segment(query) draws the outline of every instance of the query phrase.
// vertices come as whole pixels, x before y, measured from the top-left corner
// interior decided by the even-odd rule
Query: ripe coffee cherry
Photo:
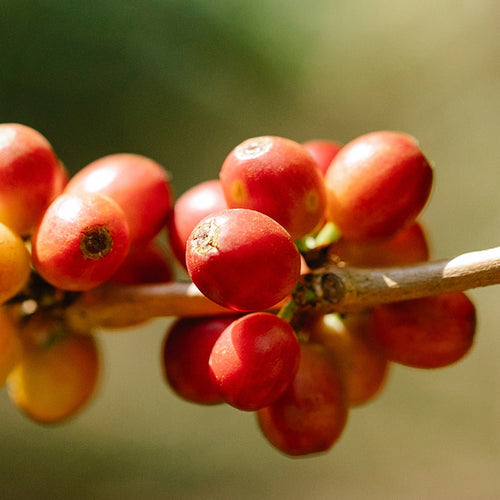
[[[381,131],[363,135],[346,144],[334,158],[325,175],[325,181],[327,188],[327,218],[337,226],[345,238],[364,241],[374,239],[388,238],[411,224],[424,206],[430,193],[433,175],[432,168],[413,137],[399,132]]]
[[[328,451],[339,438],[347,422],[348,408],[346,393],[340,368],[336,367],[326,349],[318,344],[309,343],[301,345],[301,355],[299,368],[291,385],[279,399],[267,407],[257,411],[258,422],[264,435],[272,445],[284,453],[295,457]]]
[[[18,334],[17,328],[5,310],[1,307],[0,312],[0,389],[4,386],[8,375],[19,361],[21,358],[21,343]]]
[[[31,269],[31,261],[29,253],[23,241],[20,237],[4,224],[0,223],[0,303],[3,303],[18,293],[26,284],[29,278]]]
[[[373,309],[373,324],[371,330],[375,339],[382,347],[390,360],[406,365],[421,368],[434,368],[447,366],[463,358],[469,351],[473,344],[476,322],[475,307],[471,300],[462,292],[455,292],[446,294],[376,306]]]
[[[79,335],[62,330],[62,326],[45,320],[37,320],[23,328],[21,335],[23,349],[21,359],[8,377],[7,382],[8,395],[17,408],[35,422],[46,424],[56,424],[68,419],[81,410],[95,392],[99,376],[99,359],[98,346],[93,335]]]
[[[167,253],[155,239],[151,241],[143,244],[138,244],[130,248],[123,262],[118,269],[109,280],[111,283],[123,285],[134,285],[150,283],[166,283],[174,280],[174,272]]]
[[[231,315],[218,317],[182,318],[174,322],[166,333],[162,348],[162,364],[164,377],[169,386],[181,397],[191,402],[202,404],[215,404],[222,403],[223,399],[216,387],[210,374],[209,363],[210,354],[215,343],[224,329],[238,317]]]
[[[63,194],[56,198],[47,210],[33,237],[32,244],[32,257],[35,268],[46,281],[61,289],[77,291],[90,289],[109,279],[115,272],[125,259],[129,246],[129,232],[125,215],[116,202],[109,197],[94,193],[81,193],[79,194]]]
[[[315,139],[302,143],[302,145],[313,158],[316,162],[323,175],[325,174],[331,162],[342,147],[341,143],[335,141],[320,139]]]
[[[48,140],[37,131],[27,126],[14,123],[0,124],[0,221],[22,236],[29,235],[54,197],[59,194],[62,187],[60,179],[60,164]]]
[[[345,380],[349,405],[358,406],[366,403],[378,395],[385,382],[388,374],[389,364],[384,352],[370,334],[370,311],[363,313],[352,313],[343,318],[336,314],[328,314],[317,318],[309,325],[310,340],[322,344],[334,358],[334,362],[342,369]]]
[[[227,208],[227,205],[220,181],[218,179],[205,181],[190,188],[175,201],[173,211],[171,212],[167,226],[168,230],[169,241],[173,252],[178,261],[185,267],[186,241],[195,227],[203,218],[213,213]]]
[[[428,260],[430,252],[428,243],[423,228],[418,222],[414,222],[410,227],[401,231],[394,236],[385,240],[363,241],[363,242],[341,238],[330,246],[328,250],[328,260],[335,262],[340,260],[352,266],[369,267],[400,265],[422,262]]]
[[[187,270],[193,282],[203,294],[218,304],[239,311],[257,311],[272,307],[291,293],[300,275],[301,258],[289,234],[274,220],[260,212],[244,209],[227,209],[205,217],[194,229],[187,242],[186,257]]]
[[[298,340],[290,324],[279,317],[265,312],[256,312],[244,316],[231,323],[221,334],[214,345],[209,360],[210,371],[216,387],[226,402],[241,410],[252,411],[267,406],[280,397],[290,384],[298,368],[300,353]]]
[[[220,171],[220,178],[227,203],[229,208],[243,208],[256,210],[270,216],[282,225],[291,235],[294,240],[300,238],[313,231],[323,221],[325,206],[325,186],[320,170],[310,155],[300,144],[285,138],[270,136],[264,136],[246,140],[235,148],[226,158]]]
[[[165,224],[172,205],[172,193],[168,175],[161,165],[146,157],[140,155],[123,153],[109,155],[94,161],[82,169],[71,179],[66,187],[65,192],[70,193],[86,192],[104,194],[115,200],[123,210],[129,226],[131,243],[150,240],[159,233]]]

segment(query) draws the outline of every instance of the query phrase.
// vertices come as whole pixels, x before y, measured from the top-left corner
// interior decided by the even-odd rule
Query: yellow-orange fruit
[[[25,285],[29,279],[30,271],[30,255],[23,241],[19,236],[3,223],[0,223],[0,303],[3,303],[18,293]]]
[[[7,378],[7,386],[10,399],[27,416],[38,423],[53,424],[63,421],[76,414],[87,403],[94,392],[98,381],[99,369],[98,347],[94,336],[69,333],[59,330],[60,326],[43,320],[30,326],[22,332],[23,353],[20,361]]]

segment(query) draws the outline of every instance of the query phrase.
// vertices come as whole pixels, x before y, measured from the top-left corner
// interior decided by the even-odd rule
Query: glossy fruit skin
[[[31,270],[31,258],[23,240],[9,228],[0,222],[0,304],[17,295],[28,282]]]
[[[151,159],[137,154],[121,153],[106,156],[96,160],[86,166],[71,178],[65,189],[66,193],[86,192],[104,194],[115,200],[124,212],[129,226],[131,243],[150,240],[158,234],[165,224],[173,203],[173,197],[169,177],[167,173],[160,164]]]
[[[0,389],[4,386],[8,376],[13,369],[20,360],[22,351],[21,344],[16,326],[7,313],[2,307],[0,310]]]
[[[252,209],[268,215],[281,224],[291,235],[294,240],[302,237],[313,231],[323,220],[326,201],[324,181],[318,166],[306,150],[298,143],[289,139],[273,136],[263,136],[249,139],[243,142],[230,152],[223,163],[219,175],[228,207]]]
[[[433,174],[432,168],[420,149],[416,140],[408,134],[391,131],[380,131],[363,135],[346,144],[334,158],[325,175],[325,181],[327,188],[327,218],[337,226],[345,238],[363,241],[387,238],[406,228],[412,223],[423,208],[429,196],[432,184]]]
[[[290,324],[278,316],[265,312],[257,312],[248,314],[232,322],[221,334],[215,343],[209,358],[210,373],[219,392],[227,403],[240,410],[251,411],[267,406],[278,399],[290,384],[298,368],[300,353],[298,340]]]
[[[411,226],[399,232],[394,236],[387,239],[361,242],[344,238],[341,238],[330,246],[328,250],[328,260],[333,262],[340,261],[353,266],[364,267],[378,267],[410,264],[427,261],[430,255],[430,250],[426,235],[421,224],[415,221]]]
[[[289,295],[293,289],[300,275],[300,255],[291,237],[277,222],[262,213],[245,209],[227,209],[205,217],[196,227],[187,241],[186,258],[187,270],[193,282],[203,294],[215,302],[231,309],[243,312],[258,311],[270,308]]]
[[[201,220],[212,213],[228,208],[224,195],[220,181],[217,179],[212,179],[198,184],[192,187],[182,194],[175,202],[167,224],[169,241],[173,252],[176,258],[181,265],[185,267],[186,242],[192,231]]]
[[[473,343],[476,324],[476,316],[475,307],[471,300],[461,291],[441,295],[376,306],[373,309],[373,322],[371,330],[375,339],[383,349],[389,360],[405,365],[420,368],[437,368],[447,366],[463,358],[469,351]]]
[[[308,343],[301,345],[301,357],[298,371],[292,383],[283,396],[269,406],[257,411],[258,422],[261,430],[269,442],[280,451],[291,456],[301,456],[325,452],[331,448],[341,435],[347,421],[348,407],[344,385],[340,369],[335,367],[327,351],[320,344]]]
[[[230,316],[191,318],[180,318],[171,325],[164,339],[162,347],[162,367],[165,380],[175,393],[184,399],[194,403],[209,405],[222,403],[223,399],[213,382],[209,367],[209,359],[212,348],[224,329],[235,320],[238,316],[228,315]]]
[[[324,176],[330,164],[333,159],[343,146],[342,144],[336,141],[321,139],[314,139],[302,143],[302,145],[315,161]]]
[[[130,248],[124,260],[115,273],[109,279],[110,283],[122,285],[136,285],[150,283],[165,283],[173,281],[174,277],[174,271],[167,252],[155,239],[151,241],[143,244],[138,244]]]
[[[362,313],[352,313],[343,318],[335,314],[329,314],[316,318],[309,328],[310,340],[324,346],[333,357],[335,364],[343,370],[349,406],[359,406],[367,403],[378,395],[386,382],[389,370],[389,364],[386,355],[370,333],[370,310]]]
[[[14,123],[2,123],[0,127],[0,221],[22,236],[26,236],[30,234],[48,206],[56,195],[60,193],[59,161],[54,152],[52,147],[45,137],[37,131],[25,125]]]
[[[47,210],[32,239],[32,255],[33,265],[43,278],[56,287],[67,290],[78,291],[88,290],[101,284],[112,276],[125,259],[129,248],[129,234],[127,222],[123,212],[117,204],[109,197],[94,193],[82,193],[78,194],[63,194],[57,197]],[[86,243],[90,244],[92,248],[86,248]]]
[[[93,335],[79,335],[66,332],[55,332],[50,321],[43,321],[27,327],[22,333],[23,350],[21,359],[8,377],[7,382],[8,393],[11,400],[24,414],[37,423],[46,424],[56,424],[62,422],[75,415],[90,399],[96,389],[100,374],[99,363],[100,363],[98,346]]]

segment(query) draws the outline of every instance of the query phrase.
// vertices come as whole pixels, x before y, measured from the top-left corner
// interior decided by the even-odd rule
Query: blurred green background
[[[44,133],[72,173],[103,154],[126,151],[149,155],[170,170],[176,196],[198,181],[216,177],[223,159],[233,147],[248,137],[273,133],[301,141],[319,137],[345,141],[378,128],[401,130],[415,135],[435,167],[436,181],[432,198],[423,215],[435,258],[498,246],[499,209],[500,3],[495,0],[328,0],[145,0],[134,2],[111,0],[0,0],[0,122],[22,122]],[[98,396],[80,416],[56,428],[37,426],[18,414],[3,390],[0,394],[0,499],[307,499],[500,499],[499,287],[470,291],[478,307],[479,325],[475,349],[465,360],[449,368],[426,372],[395,366],[380,398],[365,407],[354,409],[342,438],[328,454],[306,459],[289,459],[271,448],[259,434],[253,415],[225,407],[199,407],[180,400],[167,389],[161,378],[159,350],[168,319],[157,319],[147,326],[114,333],[100,332],[105,370]]]

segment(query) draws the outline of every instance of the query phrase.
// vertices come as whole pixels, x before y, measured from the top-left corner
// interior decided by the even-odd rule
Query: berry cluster
[[[392,362],[423,368],[447,366],[463,357],[470,350],[475,330],[475,308],[462,291],[383,305],[341,315],[297,308],[292,296],[301,275],[330,262],[343,266],[375,267],[410,264],[429,260],[429,249],[424,229],[417,219],[428,199],[432,186],[433,170],[414,138],[399,132],[382,131],[363,135],[344,145],[328,140],[315,140],[300,144],[286,138],[267,136],[245,140],[225,158],[218,178],[191,188],[176,200],[169,224],[170,242],[194,284],[211,300],[235,312],[235,317],[180,318],[171,326],[162,348],[165,379],[182,398],[202,404],[225,402],[240,410],[255,411],[260,429],[269,442],[285,454],[296,456],[326,451],[337,441],[346,424],[349,408],[367,403],[380,392]]]
[[[0,386],[7,385],[9,397],[29,418],[42,423],[55,423],[73,415],[90,399],[98,382],[100,361],[97,340],[91,332],[74,331],[65,320],[64,310],[77,294],[106,282],[130,284],[173,280],[173,270],[165,252],[155,238],[164,227],[173,202],[169,178],[162,166],[145,157],[131,154],[117,154],[104,157],[86,166],[71,178],[49,143],[38,131],[22,124],[6,123],[0,125],[0,299],[3,306],[0,312]]]
[[[33,129],[14,123],[0,126],[0,298],[3,305],[0,316],[0,385],[6,383],[11,400],[27,415],[38,422],[55,423],[75,414],[92,396],[98,379],[100,358],[94,331],[75,332],[65,319],[65,310],[77,295],[106,283],[122,286],[171,282],[178,271],[191,279],[200,292],[227,313],[214,316],[179,317],[169,328],[162,346],[162,366],[166,382],[182,399],[201,404],[227,403],[236,409],[255,412],[262,434],[281,452],[295,456],[327,451],[336,441],[345,427],[350,408],[367,403],[381,391],[391,363],[423,368],[444,367],[462,358],[471,347],[475,329],[475,307],[462,291],[381,305],[343,314],[327,313],[297,305],[293,295],[301,276],[325,265],[372,267],[410,264],[429,260],[429,250],[424,229],[418,219],[432,188],[433,170],[414,139],[405,133],[384,131],[365,134],[344,145],[326,139],[301,143],[281,137],[265,136],[245,140],[230,152],[221,166],[219,178],[199,183],[174,200],[168,175],[160,164],[136,154],[114,154],[95,160],[71,178],[45,138]],[[116,318],[115,327],[128,326]]]

